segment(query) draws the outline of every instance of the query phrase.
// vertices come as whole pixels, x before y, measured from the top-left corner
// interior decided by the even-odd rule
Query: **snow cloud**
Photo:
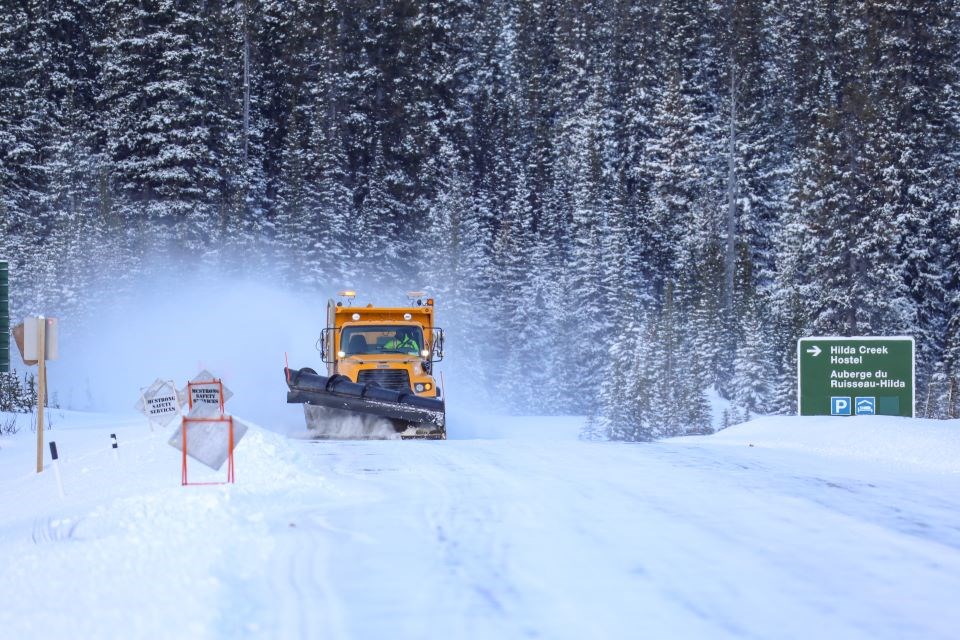
[[[228,411],[263,424],[282,428],[303,423],[301,408],[285,404],[286,386],[283,379],[284,353],[288,353],[291,367],[311,366],[321,371],[320,354],[313,349],[324,325],[326,294],[284,289],[280,276],[259,278],[198,275],[184,276],[168,273],[143,284],[133,296],[115,297],[104,293],[101,313],[79,326],[71,326],[70,318],[62,320],[61,359],[50,366],[50,389],[64,408],[104,411],[132,410],[142,387],[150,385],[156,378],[173,379],[179,387],[204,368],[220,376],[235,395],[228,403]]]

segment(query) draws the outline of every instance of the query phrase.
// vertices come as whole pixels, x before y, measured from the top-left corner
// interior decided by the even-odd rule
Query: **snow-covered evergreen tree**
[[[239,0],[200,4],[176,0],[26,0],[0,14],[0,250],[17,271],[12,312],[88,313],[96,305],[83,294],[102,271],[119,291],[135,285],[153,252],[165,257],[186,248],[191,259],[235,274],[270,267],[290,283],[330,291],[353,280],[395,292],[413,282],[428,285],[451,313],[449,352],[471,360],[476,385],[519,409],[594,413],[593,432],[634,440],[709,428],[702,388],[712,386],[749,411],[795,411],[796,339],[818,333],[906,333],[917,337],[920,410],[940,417],[958,413],[960,381],[960,220],[958,213],[960,19],[954,2],[767,0],[537,2],[441,0]],[[477,310],[512,309],[481,320]]]

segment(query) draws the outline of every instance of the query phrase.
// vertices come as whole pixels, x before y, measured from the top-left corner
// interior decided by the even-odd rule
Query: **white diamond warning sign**
[[[222,381],[207,370],[203,370],[193,378],[181,392],[181,403],[188,406],[190,412],[205,415],[210,415],[223,412],[225,403],[233,394],[222,382]]]
[[[142,392],[135,408],[145,414],[150,422],[161,427],[166,426],[174,418],[180,414],[180,403],[174,381],[158,379]]]

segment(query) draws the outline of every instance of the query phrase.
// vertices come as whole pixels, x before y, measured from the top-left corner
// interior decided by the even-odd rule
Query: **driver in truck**
[[[412,330],[406,327],[402,327],[397,330],[394,338],[387,341],[384,345],[385,350],[409,353],[413,355],[419,354],[420,348],[413,334]]]

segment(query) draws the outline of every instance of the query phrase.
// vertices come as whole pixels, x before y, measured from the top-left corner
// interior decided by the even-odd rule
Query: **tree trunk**
[[[250,97],[249,66],[249,38],[248,15],[248,2],[245,0],[244,5],[243,28],[244,47],[243,56],[243,129],[242,133],[243,145],[243,162],[245,171],[248,157],[249,127]]]
[[[725,270],[725,282],[723,294],[723,306],[728,318],[733,318],[733,309],[736,249],[737,209],[738,181],[736,164],[737,78],[735,70],[735,61],[731,57],[730,84],[730,101],[728,155],[727,206],[726,225]]]

